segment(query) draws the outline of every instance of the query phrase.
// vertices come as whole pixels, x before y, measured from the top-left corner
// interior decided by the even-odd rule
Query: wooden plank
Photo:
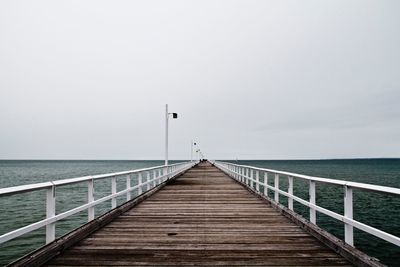
[[[349,262],[325,246],[320,241],[304,232],[299,226],[293,223],[270,206],[217,169],[208,163],[201,163],[138,205],[121,215],[113,221],[49,262],[47,266],[200,266],[350,266]]]

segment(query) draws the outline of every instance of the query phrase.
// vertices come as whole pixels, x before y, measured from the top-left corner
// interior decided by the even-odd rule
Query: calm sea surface
[[[354,159],[350,160],[317,160],[235,161],[237,163],[330,178],[396,187],[400,188],[400,159]],[[27,161],[0,161],[0,188],[19,185],[97,174],[136,169],[153,166],[162,165],[163,161]],[[379,194],[354,190],[354,218],[395,235],[400,236],[400,197]],[[41,190],[12,196],[0,197],[0,235],[41,219],[45,218],[45,190]],[[380,259],[384,263],[390,266],[400,266],[400,248],[355,229],[355,246],[370,255]],[[44,229],[40,229],[15,240],[0,245],[0,267],[44,244]],[[86,203],[87,185],[84,183],[57,188],[57,201],[56,205],[57,213],[62,212]],[[343,190],[338,186],[317,184],[317,204],[343,214]],[[81,212],[67,219],[57,223],[56,228],[57,237],[67,233],[87,221],[87,212]],[[317,224],[343,240],[343,224],[324,215],[317,214]],[[109,180],[95,181],[95,198],[97,199],[111,192],[111,185]],[[300,197],[308,200],[308,188],[306,182],[294,179],[294,193]],[[96,208],[96,217],[111,208],[111,204],[109,200]],[[294,209],[308,219],[308,210],[295,202]],[[287,191],[287,180],[283,176],[280,181],[280,186]],[[119,190],[123,189],[126,181],[122,178],[117,181]],[[282,204],[287,205],[287,199],[281,195]],[[119,197],[118,204],[122,203],[126,197]],[[273,185],[273,178],[268,181]],[[273,197],[271,191],[268,196]]]

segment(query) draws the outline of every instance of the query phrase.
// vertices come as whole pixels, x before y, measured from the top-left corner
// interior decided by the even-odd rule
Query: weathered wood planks
[[[126,212],[109,224],[91,235],[49,262],[47,266],[211,266],[215,265],[226,266],[350,266],[348,262],[325,246],[240,185],[208,163],[203,163],[188,171],[175,181],[132,209]]]

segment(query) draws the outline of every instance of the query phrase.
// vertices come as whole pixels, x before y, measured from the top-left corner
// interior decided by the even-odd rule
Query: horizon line
[[[281,161],[285,160],[287,161],[310,160],[346,160],[369,159],[400,159],[400,157],[346,157],[342,158],[303,158],[275,159],[264,159],[260,158],[248,159],[239,159],[235,158],[231,159],[214,159],[221,161],[255,161],[259,160],[272,161]],[[164,159],[70,159],[66,158],[52,159],[40,158],[36,159],[24,158],[19,159],[13,158],[0,158],[0,161],[164,161]],[[169,159],[169,161],[190,161],[190,159]]]

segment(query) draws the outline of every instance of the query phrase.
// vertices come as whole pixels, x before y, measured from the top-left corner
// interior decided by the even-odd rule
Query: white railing
[[[138,189],[138,197],[145,192],[150,190],[169,179],[187,170],[196,164],[195,162],[185,162],[164,166],[160,166],[136,170],[74,178],[41,183],[17,186],[5,188],[0,188],[0,197],[19,194],[31,191],[42,190],[46,190],[46,218],[36,222],[4,234],[0,236],[0,244],[8,241],[25,234],[38,229],[42,227],[46,227],[46,244],[55,240],[55,230],[56,222],[82,211],[87,210],[88,214],[88,221],[94,220],[95,216],[94,210],[95,206],[108,200],[111,200],[111,208],[117,208],[117,197],[126,195],[126,201],[131,200],[131,191]],[[56,214],[56,188],[67,185],[80,183],[87,182],[87,203],[59,214]],[[96,200],[94,197],[94,180],[107,179],[111,179],[111,194]],[[117,177],[125,177],[126,179],[126,189],[117,192]],[[131,179],[133,174],[137,174],[137,185],[131,187]]]
[[[353,227],[357,228],[400,247],[400,237],[398,237],[353,219],[353,189],[358,189],[400,196],[400,188],[395,188],[368,184],[339,180],[316,177],[293,173],[249,166],[241,165],[225,162],[213,161],[214,165],[219,168],[233,178],[256,191],[258,193],[268,197],[268,190],[274,191],[274,199],[269,199],[275,203],[279,203],[279,196],[282,195],[288,197],[288,208],[293,211],[293,201],[300,203],[309,208],[310,222],[316,225],[316,211],[320,212],[344,223],[344,230],[345,242],[354,247]],[[316,202],[316,182],[326,184],[341,186],[344,191],[344,214],[342,215],[317,205]],[[298,178],[309,182],[309,200],[303,199],[293,194],[293,178]],[[288,180],[288,192],[284,191],[279,188],[279,184],[280,176],[286,176]],[[274,186],[268,185],[268,174],[274,175]],[[260,180],[260,175],[264,175],[263,183]],[[260,191],[260,185],[264,188],[263,192]]]

